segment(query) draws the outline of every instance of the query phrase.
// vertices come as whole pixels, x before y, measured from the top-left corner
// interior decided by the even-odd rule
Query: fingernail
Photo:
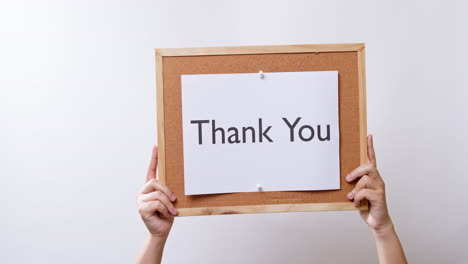
[[[173,193],[170,198],[172,200],[170,201],[175,201],[176,199],[176,197]]]
[[[347,195],[348,200],[349,199],[352,199],[353,197],[353,193],[351,192],[350,191]]]
[[[173,215],[176,215],[177,213],[177,209],[175,208],[174,207],[171,211]]]
[[[351,177],[351,176],[349,173],[346,177],[346,180],[349,181],[350,181]]]

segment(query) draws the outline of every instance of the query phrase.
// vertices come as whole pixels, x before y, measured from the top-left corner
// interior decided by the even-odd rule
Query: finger
[[[173,204],[166,195],[165,193],[164,193],[160,190],[158,190],[141,196],[141,200],[144,202],[147,202],[157,200],[161,201],[166,207],[172,215],[176,215],[177,214],[177,210],[174,206]]]
[[[372,169],[372,165],[368,163],[363,165],[362,165],[355,169],[349,174],[346,176],[346,180],[349,182],[351,182],[355,180],[357,178],[361,177],[370,173]]]
[[[371,162],[375,167],[376,165],[376,159],[375,152],[373,144],[373,135],[368,135],[367,140],[367,151],[369,162]]]
[[[352,191],[347,195],[348,199],[353,199],[356,194],[357,193],[361,190],[365,188],[369,189],[373,189],[375,190],[379,188],[379,187],[378,183],[376,179],[368,176],[369,175],[365,175],[361,177]]]
[[[166,207],[161,201],[157,200],[155,201],[151,201],[142,203],[139,210],[142,217],[147,218],[151,217],[152,216],[157,212],[159,213],[166,218],[171,216],[168,211]]]
[[[354,200],[353,202],[355,207],[359,207],[364,199],[367,199],[371,204],[371,205],[377,202],[378,201],[379,193],[377,190],[367,189],[362,189],[355,195]]]
[[[162,184],[156,179],[153,179],[151,180],[145,184],[140,192],[142,194],[144,194],[159,190],[160,190],[167,195],[172,202],[176,200],[176,197],[172,192],[166,185]]]
[[[154,146],[152,152],[152,154],[150,162],[148,169],[146,178],[145,182],[147,182],[154,178],[156,178],[156,173],[158,162],[158,147],[156,146]]]

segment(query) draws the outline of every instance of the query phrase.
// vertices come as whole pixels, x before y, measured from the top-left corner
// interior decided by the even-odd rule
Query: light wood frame
[[[261,54],[284,53],[311,53],[334,52],[348,52],[353,51],[357,52],[358,62],[359,102],[360,138],[360,163],[363,164],[367,162],[367,135],[366,90],[365,55],[365,43],[351,43],[349,44],[318,44],[296,45],[260,46],[218,47],[194,48],[175,48],[155,49],[156,61],[157,115],[158,155],[158,178],[161,183],[166,184],[165,162],[164,107],[163,57],[178,56],[228,55],[243,54]],[[259,205],[212,207],[182,208],[178,209],[178,216],[212,215],[229,214],[255,213],[284,212],[321,211],[340,210],[368,210],[367,202],[356,208],[351,202],[340,202],[336,203],[315,203],[293,204],[275,204]]]

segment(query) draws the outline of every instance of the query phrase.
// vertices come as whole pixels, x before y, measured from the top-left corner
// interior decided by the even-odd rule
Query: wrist
[[[137,259],[137,263],[161,263],[161,260],[163,253],[167,236],[166,237],[158,236],[154,236],[153,234],[149,233],[144,246],[141,251]]]
[[[166,240],[168,238],[171,228],[163,230],[158,230],[148,229],[150,237],[156,240]]]
[[[384,224],[377,226],[379,227],[371,228],[373,234],[376,239],[380,238],[384,238],[389,236],[390,235],[395,234],[395,231],[393,223],[390,219],[389,221]]]
[[[148,237],[149,244],[156,249],[163,249],[167,240],[168,236],[169,235],[158,235],[152,234],[150,233]]]

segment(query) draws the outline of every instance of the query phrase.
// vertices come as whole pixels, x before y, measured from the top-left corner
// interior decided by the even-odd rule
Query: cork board
[[[355,168],[367,161],[366,148],[366,117],[364,44],[321,44],[315,45],[265,46],[201,48],[167,49],[156,49],[157,102],[159,161],[159,180],[170,188],[178,198],[175,204],[180,216],[220,214],[253,213],[302,211],[367,209],[367,204],[357,208],[346,197],[347,193],[353,189],[354,185],[347,182],[344,177]],[[257,73],[260,69],[266,72],[331,71],[338,71],[339,93],[340,161],[340,176],[341,190],[263,192],[195,195],[188,196],[184,195],[184,182],[181,87],[181,75],[190,74]]]

